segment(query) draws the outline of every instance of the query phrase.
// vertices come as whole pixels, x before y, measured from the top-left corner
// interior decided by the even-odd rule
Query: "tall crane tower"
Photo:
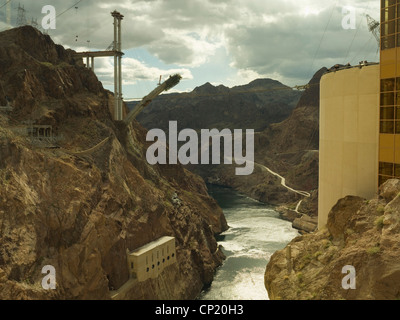
[[[378,45],[378,49],[380,45],[380,23],[372,18],[371,16],[367,15],[366,14],[368,28],[369,30],[374,36],[377,41]]]

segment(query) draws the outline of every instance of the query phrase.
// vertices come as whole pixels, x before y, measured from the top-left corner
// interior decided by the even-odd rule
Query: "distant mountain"
[[[302,202],[300,211],[312,215],[317,215],[317,200],[319,157],[319,115],[320,79],[327,69],[322,67],[313,77],[309,83],[309,88],[303,92],[297,105],[286,119],[281,122],[272,124],[255,136],[255,162],[265,166],[285,177],[288,185],[298,190],[304,190],[312,193],[312,197]],[[244,177],[235,176],[232,166],[221,165],[219,166],[193,166],[192,170],[203,177],[207,182],[231,187],[251,197],[264,202],[277,205],[290,203],[297,204],[302,197],[288,190],[280,185],[280,180],[267,172],[256,169],[252,175]],[[260,81],[250,84],[255,86]]]
[[[273,123],[279,122],[287,118],[299,100],[301,93],[290,88],[277,81],[270,79],[258,79],[246,85],[229,88],[222,85],[217,86],[207,83],[194,89],[191,93],[173,94],[163,95],[156,99],[139,115],[137,120],[148,129],[158,128],[168,131],[169,121],[177,120],[179,129],[188,128],[197,130],[210,128],[225,129],[253,129],[257,131],[263,130]],[[130,107],[134,106],[131,102]]]

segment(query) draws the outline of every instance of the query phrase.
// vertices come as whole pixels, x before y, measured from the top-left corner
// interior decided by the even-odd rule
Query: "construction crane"
[[[153,99],[160,95],[162,92],[167,91],[172,88],[179,84],[179,83],[182,78],[182,76],[178,74],[173,75],[169,77],[170,78],[161,84],[159,86],[146,96],[143,99],[127,116],[124,121],[127,125],[131,123],[142,110],[151,103]]]
[[[378,45],[378,48],[380,45],[380,23],[372,18],[371,16],[367,15],[366,14],[368,28],[369,30],[374,36],[377,41]]]

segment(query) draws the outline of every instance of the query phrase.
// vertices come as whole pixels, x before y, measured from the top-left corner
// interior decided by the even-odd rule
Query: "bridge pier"
[[[124,17],[123,15],[116,11],[115,11],[110,14],[114,17],[114,35],[113,50],[99,51],[80,52],[75,54],[75,57],[82,58],[86,58],[86,67],[94,72],[95,67],[94,60],[95,57],[114,57],[114,95],[115,99],[114,114],[114,121],[123,121],[123,105],[122,82],[122,57],[124,54],[122,51],[122,21]]]

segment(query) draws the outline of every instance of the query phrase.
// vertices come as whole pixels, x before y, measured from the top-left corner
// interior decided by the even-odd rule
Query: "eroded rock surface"
[[[356,197],[349,197],[339,200],[328,216],[328,227],[315,233],[297,237],[286,248],[274,254],[267,266],[265,276],[265,285],[271,299],[400,299],[400,245],[398,240],[400,236],[400,180],[389,180],[380,188],[379,193],[373,200],[367,200]],[[356,289],[345,290],[342,286],[342,280],[347,275],[342,273],[342,268],[347,265],[353,266],[356,271]]]

